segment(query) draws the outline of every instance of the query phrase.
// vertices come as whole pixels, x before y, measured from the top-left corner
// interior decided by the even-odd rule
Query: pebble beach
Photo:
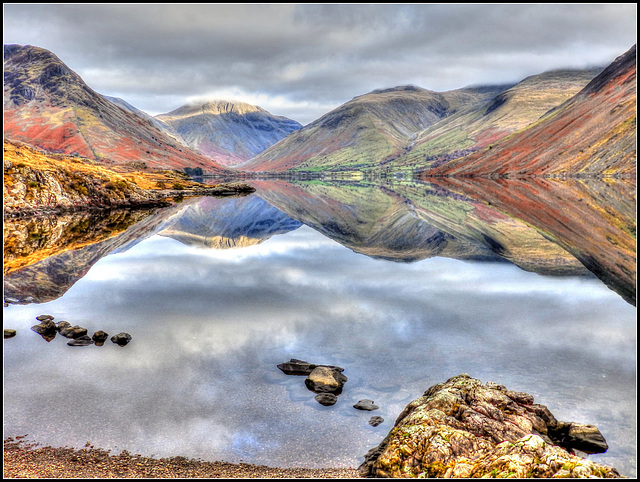
[[[40,447],[33,444],[7,437],[4,441],[4,478],[236,478],[359,478],[358,471],[354,468],[331,468],[321,469],[299,468],[278,468],[259,465],[212,462],[176,457],[158,459],[131,454],[125,451],[117,455],[111,455],[108,451],[88,445],[82,448],[66,447]]]

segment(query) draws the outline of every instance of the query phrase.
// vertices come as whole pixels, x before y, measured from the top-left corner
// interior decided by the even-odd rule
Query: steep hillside
[[[48,50],[32,46],[4,45],[4,135],[6,139],[18,140],[51,152],[75,155],[99,161],[106,165],[144,162],[148,167],[180,169],[186,167],[200,167],[211,172],[224,172],[223,168],[213,161],[192,151],[161,131],[150,121],[119,107],[91,89],[80,77]]]
[[[482,150],[427,170],[424,176],[541,176],[545,175],[566,176],[625,176],[634,177],[636,173],[636,45],[619,57],[573,97],[524,130],[514,134]]]
[[[360,169],[374,166],[383,161],[399,156],[414,135],[467,105],[481,102],[494,95],[501,89],[467,89],[465,93],[439,93],[413,86],[403,86],[394,88],[375,91],[355,98],[294,133],[244,164],[238,165],[239,169],[250,171],[282,171],[291,169],[304,170]]]
[[[465,151],[476,151],[516,131],[526,127],[546,113],[569,99],[587,85],[603,68],[596,69],[551,71],[528,77],[514,86],[500,93],[485,103],[460,111],[454,115],[446,118],[420,133],[407,153],[392,161],[389,166],[399,167],[431,165]]]
[[[191,148],[225,166],[233,167],[255,156],[291,133],[303,127],[298,122],[281,116],[276,116],[259,107],[240,102],[219,100],[198,104],[185,105],[169,113],[156,116],[156,118],[172,128],[182,137]]]

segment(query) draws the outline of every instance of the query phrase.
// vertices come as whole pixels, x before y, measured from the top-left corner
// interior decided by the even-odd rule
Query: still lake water
[[[22,435],[43,445],[82,447],[88,442],[102,448],[162,457],[177,456],[281,466],[358,467],[365,453],[383,439],[404,407],[429,387],[461,373],[532,394],[537,402],[548,406],[557,419],[597,425],[607,440],[609,451],[589,458],[617,468],[623,475],[636,476],[636,308],[589,273],[550,275],[529,271],[465,245],[470,257],[416,256],[413,249],[410,262],[401,259],[402,247],[393,246],[394,255],[368,256],[353,247],[332,239],[307,217],[285,215],[266,190],[244,198],[188,200],[140,238],[128,241],[97,261],[58,298],[36,303],[10,304],[4,308],[5,327],[17,329],[19,335],[4,342],[4,437]],[[324,408],[304,386],[304,377],[286,376],[275,366],[292,358],[344,367],[348,380],[336,405]],[[41,313],[111,335],[126,330],[134,339],[124,348],[108,341],[104,346],[69,347],[60,335],[49,343],[29,329]],[[366,397],[381,407],[372,413],[356,410],[352,405]],[[386,421],[375,428],[367,423],[376,414]],[[440,233],[432,238],[455,240]],[[345,226],[335,230],[345,236]]]

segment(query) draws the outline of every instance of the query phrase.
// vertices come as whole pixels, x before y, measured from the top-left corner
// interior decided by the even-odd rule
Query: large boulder
[[[598,430],[592,426],[557,421],[545,405],[534,404],[532,395],[511,390],[492,382],[483,383],[465,373],[430,388],[419,398],[410,403],[398,417],[393,428],[380,444],[368,452],[359,470],[362,477],[446,477],[467,478],[490,477],[621,477],[616,469],[598,464],[575,455],[574,449],[589,453],[601,453],[607,449],[606,442]]]
[[[337,395],[341,393],[345,382],[347,381],[347,377],[334,368],[327,366],[317,366],[309,375],[305,381],[305,384],[308,389],[316,393],[332,393]]]

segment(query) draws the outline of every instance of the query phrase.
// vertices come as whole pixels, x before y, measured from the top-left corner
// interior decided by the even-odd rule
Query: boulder
[[[379,445],[368,452],[359,470],[362,477],[442,477],[468,478],[491,477],[539,477],[543,478],[560,477],[621,477],[617,470],[579,457],[573,453],[574,449],[595,453],[606,450],[606,442],[596,427],[557,421],[545,405],[534,404],[532,395],[509,390],[505,387],[491,382],[484,383],[466,374],[462,374],[429,388],[422,396],[409,404],[398,417],[393,428]],[[577,439],[568,436],[572,429]]]
[[[108,333],[105,332],[101,330],[98,330],[93,334],[92,339],[96,346],[103,346],[105,342],[108,338],[109,337]]]
[[[15,329],[4,329],[4,339],[15,337],[17,333]]]
[[[51,315],[46,315],[40,315],[36,317],[36,320],[43,322],[53,321],[54,319],[55,318]]]
[[[132,338],[130,334],[123,332],[121,332],[111,337],[111,341],[114,343],[118,344],[120,346],[124,346],[128,344],[130,342]]]
[[[335,394],[331,393],[321,393],[315,396],[315,400],[319,402],[322,405],[326,406],[330,406],[334,405],[337,401],[337,397]]]
[[[379,409],[379,406],[375,404],[372,400],[367,399],[363,399],[363,400],[358,401],[353,407],[359,410],[371,411]]]
[[[50,319],[45,319],[38,324],[31,327],[31,330],[39,334],[48,342],[54,339],[57,333],[56,324]]]
[[[345,382],[347,381],[347,377],[334,368],[327,366],[318,366],[314,368],[305,381],[305,384],[309,390],[318,393],[332,393],[337,395],[341,393]]]

